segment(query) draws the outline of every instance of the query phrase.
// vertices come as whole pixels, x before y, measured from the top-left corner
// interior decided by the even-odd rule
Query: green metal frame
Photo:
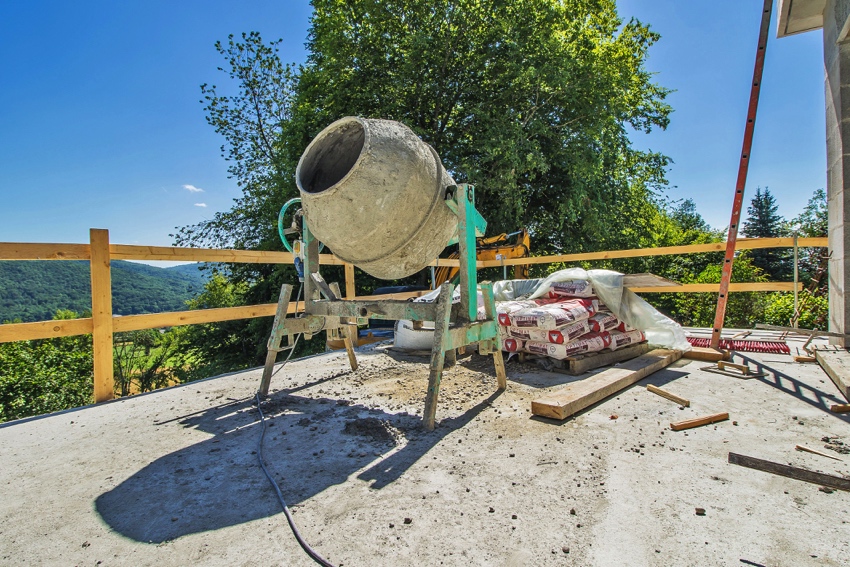
[[[447,360],[454,361],[456,350],[477,343],[482,354],[493,354],[499,390],[506,389],[506,376],[499,338],[492,284],[481,284],[487,319],[478,321],[476,237],[484,235],[486,222],[474,206],[474,187],[465,183],[446,188],[446,205],[456,214],[458,223],[457,237],[447,244],[458,242],[460,262],[460,305],[452,305],[454,286],[449,283],[443,284],[437,302],[423,303],[394,300],[343,300],[333,286],[326,284],[319,272],[318,243],[309,228],[308,219],[304,219],[302,237],[305,248],[305,319],[324,318],[336,326],[345,326],[371,318],[435,322],[434,344],[432,352],[428,390],[425,403],[424,422],[427,429],[433,429],[442,373]],[[275,334],[292,335],[291,326],[304,326],[285,316],[275,320]],[[353,370],[356,366],[353,351],[348,348]],[[263,383],[267,391],[268,383],[265,379]]]

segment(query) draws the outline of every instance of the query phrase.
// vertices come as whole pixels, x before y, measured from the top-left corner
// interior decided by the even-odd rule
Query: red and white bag
[[[598,304],[597,300],[587,299],[572,299],[538,307],[521,309],[510,313],[500,314],[499,319],[500,324],[516,327],[526,328],[533,327],[550,330],[556,330],[578,321],[585,320],[596,313]]]
[[[514,338],[502,338],[502,350],[508,352],[518,352],[523,350],[524,345],[524,341]]]
[[[510,315],[525,309],[530,309],[557,302],[560,299],[544,298],[530,300],[523,300],[499,302],[496,306],[499,324],[505,326],[510,326]]]
[[[598,312],[588,320],[591,332],[596,332],[609,331],[618,328],[621,322],[610,312]]]
[[[504,338],[508,337],[520,339],[526,341],[545,342],[549,342],[561,344],[569,342],[590,332],[591,330],[587,320],[582,320],[559,329],[553,330],[542,329],[534,327],[527,328],[499,326],[500,335]]]
[[[524,345],[524,350],[529,353],[544,355],[556,359],[563,359],[580,354],[584,353],[600,351],[609,346],[611,340],[609,332],[591,333],[566,344],[546,343],[529,341]]]
[[[582,298],[587,298],[594,297],[593,289],[589,281],[585,280],[574,280],[563,282],[555,282],[550,285],[547,295],[551,298],[575,297]]]
[[[644,334],[639,330],[633,330],[625,332],[618,332],[610,333],[611,342],[610,347],[611,350],[615,350],[630,345],[639,343],[645,340]]]

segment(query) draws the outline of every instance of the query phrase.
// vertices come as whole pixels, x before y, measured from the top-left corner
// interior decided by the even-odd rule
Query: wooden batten
[[[94,383],[94,399],[96,403],[112,399],[114,395],[113,354],[113,325],[109,235],[108,230],[100,229],[90,229],[91,260],[92,318]]]

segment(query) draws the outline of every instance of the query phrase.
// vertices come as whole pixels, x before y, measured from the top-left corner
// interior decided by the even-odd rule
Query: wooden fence
[[[92,317],[86,318],[0,325],[0,343],[88,334],[93,335],[94,383],[94,398],[97,403],[114,397],[113,361],[113,334],[119,332],[270,316],[275,315],[276,303],[246,306],[123,316],[114,316],[112,307],[110,260],[125,260],[292,264],[293,256],[289,252],[187,248],[110,244],[108,229],[90,229],[90,244],[32,243],[0,243],[0,260],[88,260],[91,266]],[[572,262],[725,251],[725,242],[706,244],[544,256],[477,262],[478,269],[515,265]],[[668,287],[630,288],[637,293],[680,292],[719,292],[719,284],[688,284]],[[760,239],[738,239],[737,250],[790,247],[794,245],[794,238],[764,238]],[[355,298],[354,266],[330,254],[320,254],[320,264],[344,266],[346,300]],[[760,291],[794,291],[793,282],[732,283],[729,292]],[[827,238],[797,238],[798,247],[827,247]],[[459,259],[439,259],[432,262],[431,266],[459,266]],[[368,296],[378,298],[403,298],[404,293],[391,296]],[[295,312],[295,304],[290,302],[289,313]]]

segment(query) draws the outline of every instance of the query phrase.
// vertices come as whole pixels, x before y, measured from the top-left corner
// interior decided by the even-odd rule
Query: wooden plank
[[[830,377],[846,400],[850,400],[850,353],[843,349],[837,350],[823,350],[817,349],[814,353],[819,364]]]
[[[86,244],[52,243],[30,243],[0,242],[0,260],[90,260],[90,246]]]
[[[657,387],[653,385],[647,385],[647,390],[651,392],[674,402],[681,406],[688,407],[690,406],[690,401],[684,398],[675,395],[667,391]]]
[[[727,351],[705,347],[692,347],[692,349],[683,353],[683,358],[711,362],[716,362],[730,359],[730,353]]]
[[[796,355],[792,357],[794,361],[800,363],[810,363],[815,362],[817,361],[816,357],[811,356],[797,355]]]
[[[669,287],[680,287],[682,284],[651,273],[638,273],[636,274],[627,274],[623,276],[623,286],[629,288]]]
[[[478,268],[491,267],[499,267],[503,265],[537,264],[611,259],[713,252],[723,252],[727,246],[725,242],[712,243],[680,246],[619,250],[544,256],[525,258],[514,258],[502,260],[494,260],[478,262]],[[784,237],[782,238],[769,238],[737,239],[736,250],[793,247],[793,237]],[[828,237],[807,237],[798,239],[798,247],[828,247]]]
[[[673,431],[678,431],[692,428],[702,426],[727,420],[729,419],[729,414],[725,412],[723,413],[718,413],[678,422],[674,423],[670,423],[670,426]]]
[[[835,476],[811,471],[804,469],[738,454],[729,452],[728,457],[729,463],[802,481],[846,491],[850,491],[850,479]]]
[[[443,369],[447,350],[446,338],[450,322],[453,288],[452,283],[444,282],[441,287],[441,292],[436,304],[437,308],[435,322],[434,343],[432,349],[429,372],[429,379],[423,414],[423,420],[425,428],[430,431],[435,428],[435,418]]]
[[[110,248],[113,259],[134,260],[151,260],[201,262],[252,263],[293,264],[293,257],[291,253],[280,251],[270,251],[227,249],[212,249],[177,247],[128,245],[112,244]],[[344,261],[331,254],[321,254],[318,261],[323,265],[345,265]]]
[[[344,267],[345,287],[345,299],[354,299],[356,295],[355,283],[355,279],[354,264],[346,263]]]
[[[91,271],[93,358],[94,382],[94,403],[114,399],[113,352],[113,324],[109,234],[106,229],[90,229]]]
[[[650,346],[646,342],[634,345],[630,345],[613,351],[608,350],[595,353],[579,358],[566,359],[563,372],[572,375],[580,375],[591,370],[610,365],[637,357],[650,351]]]
[[[78,318],[80,319],[57,320],[23,323],[0,324],[0,343],[5,343],[19,341],[54,338],[92,333],[93,326],[91,318]]]
[[[720,284],[682,284],[682,285],[663,287],[635,287],[629,288],[636,293],[719,293]],[[750,282],[748,283],[732,283],[729,288],[729,292],[752,292],[775,291],[794,291],[794,282]],[[798,282],[797,287],[800,292],[803,288],[803,284]]]
[[[756,329],[777,331],[787,333],[791,333],[804,336],[824,336],[842,338],[848,337],[847,335],[839,333],[818,330],[772,325],[758,323],[755,325]]]
[[[801,445],[795,445],[795,449],[799,451],[806,452],[817,455],[836,460],[841,461],[843,460],[838,457],[821,452]]]
[[[833,404],[830,408],[831,411],[835,413],[845,413],[850,412],[850,404]]]
[[[275,315],[277,304],[271,303],[267,304],[221,308],[217,308],[135,315],[115,317],[113,325],[116,332],[120,332],[195,324],[217,322],[271,316]],[[288,313],[295,313],[295,303],[291,302],[288,307]],[[300,306],[303,312],[303,301]]]
[[[586,379],[573,383],[558,391],[532,401],[532,411],[534,415],[562,420],[610,396],[678,360],[682,353],[676,350],[656,349],[637,358],[627,361],[616,367],[608,369]]]

